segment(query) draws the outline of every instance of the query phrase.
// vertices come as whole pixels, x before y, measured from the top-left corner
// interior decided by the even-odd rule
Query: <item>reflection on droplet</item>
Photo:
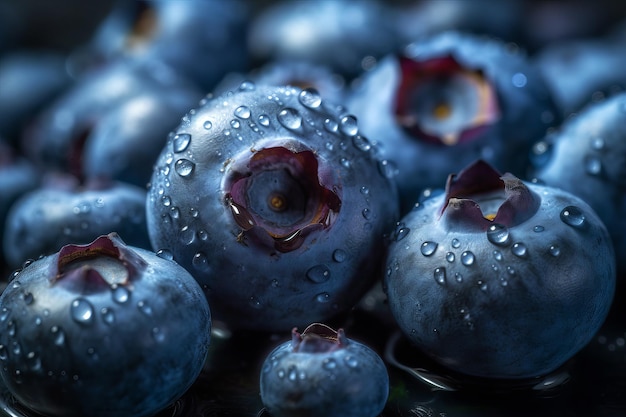
[[[114,285],[112,288],[112,296],[113,300],[117,303],[122,304],[126,303],[130,298],[131,294],[130,290],[123,286]]]
[[[175,166],[175,171],[182,177],[187,177],[193,173],[195,166],[195,164],[191,161],[187,159],[180,159],[176,161]]]
[[[83,324],[88,324],[92,323],[93,319],[94,311],[92,304],[84,298],[80,297],[72,301],[70,308],[70,314],[73,320],[78,323]]]
[[[437,242],[427,241],[421,244],[420,250],[423,256],[430,256],[434,254],[438,246]]]
[[[280,123],[286,128],[291,130],[295,130],[299,129],[302,125],[302,118],[297,110],[292,108],[284,108],[278,113],[277,118]]]
[[[575,206],[567,206],[561,211],[560,215],[560,219],[566,224],[573,227],[582,227],[585,223],[586,219],[584,214],[581,209]]]
[[[342,133],[347,136],[353,136],[357,135],[358,131],[358,126],[356,117],[353,115],[347,115],[342,117],[340,121],[339,128]]]
[[[247,119],[251,116],[251,112],[249,108],[246,106],[240,106],[235,109],[234,114],[237,117],[243,119]]]
[[[519,257],[525,257],[527,254],[527,247],[522,243],[518,242],[512,245],[511,251],[513,254]]]
[[[487,231],[487,239],[492,243],[498,245],[506,245],[509,240],[509,231],[507,227],[497,223],[493,223],[495,224],[490,225]]]
[[[191,135],[190,134],[182,133],[183,134],[179,134],[175,135],[172,142],[173,146],[173,150],[175,153],[179,153],[185,151],[190,143],[191,139]]]
[[[306,107],[313,109],[321,107],[322,102],[322,98],[318,91],[314,88],[307,88],[300,92],[298,99],[299,98],[300,103]]]
[[[115,315],[112,309],[105,307],[101,309],[101,315],[104,322],[109,325],[114,323],[115,321]]]
[[[560,255],[561,251],[560,252],[560,247],[557,245],[551,245],[549,249],[549,253],[553,256],[556,257]]]
[[[322,283],[326,281],[330,278],[330,271],[328,267],[322,264],[311,267],[306,273],[306,277],[311,281],[315,283]]]
[[[439,267],[434,270],[433,275],[433,276],[435,280],[438,284],[442,285],[446,284],[446,269],[443,267]]]
[[[347,256],[347,254],[344,250],[340,249],[338,249],[334,251],[332,256],[334,261],[340,263],[346,260]]]
[[[461,255],[461,263],[466,266],[470,266],[474,264],[475,260],[475,255],[470,251],[464,251]]]

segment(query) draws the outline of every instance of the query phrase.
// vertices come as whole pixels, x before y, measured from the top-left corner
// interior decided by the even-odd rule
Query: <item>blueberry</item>
[[[388,55],[373,69],[363,76],[362,80],[350,94],[346,104],[358,118],[363,133],[375,140],[383,157],[395,160],[398,166],[397,180],[404,211],[412,206],[423,188],[440,186],[449,173],[478,159],[483,159],[498,168],[523,177],[530,162],[527,156],[533,143],[545,135],[547,128],[558,123],[558,112],[539,73],[524,53],[511,48],[503,41],[462,32],[449,31],[422,37],[407,46],[401,54]]]
[[[188,389],[200,373],[207,355],[210,338],[211,319],[208,305],[202,291],[193,278],[181,267],[146,250],[125,245],[115,233],[99,237],[88,245],[66,245],[57,253],[32,262],[17,274],[0,297],[0,375],[4,383],[20,403],[39,413],[49,416],[149,416],[168,406]]]
[[[0,83],[3,87],[0,91],[0,136],[4,136],[17,144],[27,126],[46,105],[60,94],[70,85],[71,81],[65,67],[65,58],[62,54],[27,51],[17,51],[3,56],[0,60]]]
[[[315,2],[277,2],[264,9],[251,21],[248,40],[248,48],[252,57],[261,62],[275,61],[305,61],[323,65],[346,77],[351,78],[363,71],[363,66],[397,47],[396,33],[392,23],[390,10],[385,3],[371,0],[345,1],[323,0]]]
[[[449,177],[445,193],[428,199],[401,220],[389,249],[385,280],[390,308],[404,334],[418,348],[444,366],[465,375],[492,378],[519,379],[543,375],[557,369],[576,354],[592,339],[607,316],[616,289],[615,255],[607,229],[589,205],[574,195],[560,189],[521,181],[510,173],[501,175],[484,161],[477,161],[459,173]]]
[[[363,344],[347,337],[342,329],[335,331],[322,323],[310,324],[301,335],[295,328],[292,332],[292,340],[282,343],[273,350],[264,361],[260,377],[260,390],[262,401],[272,417],[310,416],[345,417],[375,417],[384,409],[389,391],[389,378],[385,364],[375,351]]]
[[[202,96],[194,86],[157,61],[139,62],[119,60],[87,72],[77,79],[72,86],[46,108],[35,120],[24,141],[24,150],[31,159],[48,168],[67,171],[80,178],[102,174],[102,165],[109,165],[108,177],[123,179],[125,175],[131,181],[140,182],[139,186],[145,186],[145,178],[149,177],[153,162],[164,142],[149,139],[148,133],[164,137],[179,121],[186,108],[196,103]],[[102,160],[97,160],[94,166],[85,166],[88,158],[89,164],[94,163],[94,155],[85,156],[85,147],[94,147],[101,152],[101,140],[111,144],[112,149],[102,154]],[[142,161],[133,164],[133,158]],[[127,146],[121,146],[118,142],[124,142]],[[145,158],[150,160],[146,167]],[[120,137],[108,135],[125,135]]]
[[[52,176],[48,175],[48,181],[39,188],[23,194],[11,207],[7,216],[3,240],[3,248],[7,262],[14,267],[21,265],[24,261],[57,252],[63,245],[71,243],[87,244],[100,235],[117,231],[130,245],[150,248],[146,225],[145,208],[146,191],[142,188],[121,182],[101,181],[94,181],[84,184],[77,184],[71,177],[59,176],[52,181]]]
[[[608,227],[617,254],[626,253],[626,129],[623,125],[626,121],[626,93],[622,92],[599,103],[591,103],[580,110],[578,116],[567,120],[558,131],[538,142],[534,148],[536,162],[534,176],[547,185],[560,188],[581,198],[590,205]],[[618,272],[622,274],[626,273],[626,259],[618,255]]]
[[[248,63],[248,53],[246,46],[247,21],[250,7],[246,1],[236,0],[225,2],[218,0],[154,1],[151,0],[118,0],[109,14],[96,29],[93,39],[85,47],[82,53],[88,55],[87,60],[113,60],[122,57],[140,61],[147,60],[157,60],[196,84],[203,90],[210,90],[227,72],[244,70]]]
[[[291,87],[259,86],[246,82],[238,89],[207,101],[200,107],[189,112],[179,127],[172,133],[155,166],[147,201],[148,229],[153,249],[167,251],[204,286],[215,316],[235,328],[253,328],[259,330],[279,330],[330,318],[351,308],[379,275],[385,233],[398,218],[398,201],[392,177],[392,164],[376,158],[367,139],[359,134],[355,119],[341,107],[326,103],[315,90]]]

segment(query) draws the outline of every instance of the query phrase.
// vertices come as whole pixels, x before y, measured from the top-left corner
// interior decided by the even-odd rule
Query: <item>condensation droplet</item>
[[[323,361],[322,366],[324,369],[331,370],[336,369],[337,365],[337,363],[335,359],[331,358],[325,358]]]
[[[166,249],[161,249],[156,252],[156,254],[157,256],[164,259],[171,261],[174,259],[173,253],[170,251]]]
[[[378,169],[380,174],[384,177],[388,179],[394,178],[396,176],[397,172],[397,167],[394,162],[387,160],[382,160],[378,162]]]
[[[131,296],[131,293],[129,289],[123,286],[114,285],[112,288],[112,297],[115,302],[119,304],[122,304],[127,303]]]
[[[351,355],[347,355],[349,356],[345,356],[344,360],[347,366],[351,368],[356,368],[358,365],[359,364],[357,359],[353,356]]]
[[[487,231],[487,239],[492,243],[496,245],[500,245],[502,246],[508,244],[509,240],[509,231],[507,227],[497,223],[493,223],[495,224],[490,225]]]
[[[22,295],[23,300],[26,305],[31,305],[34,301],[34,297],[32,293],[28,292],[24,293]]]
[[[522,243],[518,242],[512,245],[511,251],[513,254],[519,257],[525,257],[527,254],[527,247]]]
[[[470,251],[463,251],[461,255],[461,263],[466,266],[470,266],[474,264],[475,260],[475,255]]]
[[[437,242],[427,241],[423,242],[420,248],[420,250],[423,256],[430,256],[434,254],[438,246]]]
[[[311,281],[315,283],[322,283],[327,281],[330,277],[330,271],[328,267],[322,264],[311,267],[306,273],[306,277]]]
[[[324,122],[324,126],[326,130],[332,133],[337,133],[339,124],[333,119],[327,118]]]
[[[0,345],[0,360],[2,361],[6,361],[4,360],[8,359],[8,352],[5,346],[1,344]]]
[[[198,252],[193,256],[192,260],[192,264],[195,269],[200,271],[209,269],[208,259],[206,255],[202,252]]]
[[[538,225],[537,225],[533,227],[533,231],[537,233],[540,233],[544,231],[545,230],[544,226]]]
[[[73,320],[78,323],[83,324],[90,324],[93,322],[94,310],[92,305],[89,301],[84,298],[80,297],[72,301],[70,308],[70,314]]]
[[[65,343],[65,334],[62,328],[58,326],[52,326],[50,329],[50,333],[52,334],[53,342],[56,346],[63,346]]]
[[[396,230],[395,235],[395,239],[396,241],[400,241],[404,239],[410,233],[410,229],[406,227],[400,227]]]
[[[230,121],[230,126],[234,129],[239,129],[241,126],[240,120],[234,119]]]
[[[195,233],[192,229],[187,226],[183,226],[180,230],[180,234],[179,237],[181,242],[186,245],[189,245],[193,243],[195,239]]]
[[[161,343],[165,341],[165,335],[163,331],[158,327],[153,327],[151,331],[152,338],[156,341],[156,342]]]
[[[362,216],[367,220],[371,219],[372,215],[371,214],[371,210],[367,208],[364,208],[362,211]]]
[[[460,247],[460,243],[459,239],[455,238],[453,238],[451,242],[451,246],[455,249]]]
[[[234,112],[235,116],[242,119],[246,119],[250,118],[251,114],[250,108],[242,105],[242,106],[237,107]]]
[[[354,136],[358,134],[358,125],[356,117],[353,115],[346,115],[340,119],[339,129],[344,135],[349,136]]]
[[[319,108],[322,104],[322,100],[321,96],[318,91],[314,88],[306,88],[300,92],[299,97],[298,97],[301,104],[306,107],[313,109]]]
[[[0,311],[0,322],[2,322],[6,321],[11,311],[9,308],[5,307],[3,307]]]
[[[332,256],[334,261],[340,263],[346,260],[347,256],[347,254],[344,250],[340,249],[338,249],[334,251]]]
[[[178,175],[182,177],[187,177],[193,173],[195,166],[195,164],[191,161],[187,159],[180,159],[176,161],[175,166],[174,168]]]
[[[179,153],[185,151],[188,147],[191,141],[191,136],[190,134],[182,133],[183,134],[178,134],[174,136],[173,141],[173,150],[175,153]]]
[[[260,116],[259,114],[258,120],[259,124],[265,127],[268,127],[270,124],[270,120],[269,116],[265,114],[261,114]]]
[[[567,206],[561,211],[560,215],[560,219],[566,224],[573,227],[582,227],[585,223],[586,219],[584,214],[581,209],[575,206]]]
[[[330,295],[326,292],[324,292],[317,295],[316,294],[315,300],[320,303],[326,303],[330,301]]]
[[[462,274],[457,272],[456,274],[455,272],[455,280],[460,283],[463,281],[463,276]]]
[[[210,130],[212,127],[212,122],[208,120],[203,123],[203,128],[207,130]]]
[[[434,270],[433,275],[435,280],[438,284],[442,285],[446,284],[446,271],[444,267],[439,267]]]
[[[451,263],[455,261],[455,254],[452,252],[447,252],[446,255],[446,260]]]
[[[352,142],[355,147],[356,148],[360,150],[360,151],[367,152],[371,150],[372,146],[369,140],[363,136],[359,135],[356,135],[352,137]]]
[[[263,306],[260,300],[255,296],[251,296],[248,301],[250,306],[256,309],[261,309]]]
[[[494,250],[493,253],[494,259],[497,261],[502,261],[503,257],[503,255],[500,251],[496,250]]]
[[[137,308],[144,314],[148,316],[151,316],[153,312],[152,308],[147,301],[143,300],[140,300],[137,304]]]
[[[601,161],[598,157],[592,156],[586,156],[584,162],[585,167],[585,171],[590,175],[591,175],[595,176],[600,174],[602,170],[602,165]]]
[[[590,144],[592,149],[598,151],[604,149],[605,145],[605,143],[604,139],[600,137],[597,137],[592,139]]]
[[[109,308],[105,307],[104,306],[101,310],[101,316],[103,320],[105,323],[110,325],[114,323],[115,321],[115,315],[113,310]]]
[[[290,108],[284,108],[278,113],[277,118],[279,122],[286,128],[291,130],[295,130],[299,129],[302,125],[302,117],[296,109]]]
[[[560,255],[561,251],[560,252],[560,247],[557,245],[551,245],[549,249],[549,252],[552,256],[557,257]]]

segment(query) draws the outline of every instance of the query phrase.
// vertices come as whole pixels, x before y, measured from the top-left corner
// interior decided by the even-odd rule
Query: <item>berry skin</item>
[[[168,406],[188,389],[200,373],[207,355],[210,340],[211,318],[208,303],[196,281],[181,267],[146,250],[125,245],[115,233],[98,238],[88,245],[66,245],[57,253],[32,262],[16,274],[0,297],[0,356],[3,362],[0,374],[5,385],[20,403],[45,416],[150,416]]]
[[[389,246],[385,281],[390,308],[401,329],[412,343],[442,365],[466,375],[491,378],[516,379],[535,377],[551,372],[571,358],[591,340],[607,316],[615,290],[615,255],[607,230],[590,206],[570,193],[554,188],[521,181],[509,173],[501,175],[485,162],[477,161],[458,174],[449,176],[445,193],[426,200],[402,219],[394,241]]]
[[[591,206],[608,228],[617,254],[626,254],[626,127],[626,93],[620,93],[601,102],[587,105],[579,112],[578,116],[567,120],[556,133],[548,136],[534,146],[534,176],[546,185],[560,188],[579,197]],[[626,259],[622,256],[618,256],[618,272],[622,275],[626,273]]]
[[[395,161],[398,169],[397,180],[404,213],[416,202],[418,194],[424,188],[437,187],[444,183],[449,173],[454,172],[478,159],[483,159],[498,169],[524,177],[529,163],[528,154],[533,143],[545,135],[546,129],[556,122],[558,114],[542,78],[523,53],[509,49],[506,43],[490,38],[459,32],[449,31],[420,38],[406,47],[402,54],[387,56],[375,67],[363,76],[361,81],[350,94],[346,104],[357,117],[363,133],[373,139],[383,157]]]
[[[260,389],[262,401],[272,417],[320,416],[335,417],[375,417],[384,409],[389,391],[389,377],[385,365],[380,357],[371,349],[365,345],[346,337],[342,328],[336,331],[322,324],[316,323],[309,326],[300,335],[295,328],[292,332],[292,340],[281,344],[268,355],[263,364],[260,379]]]
[[[315,90],[301,90],[294,87],[257,86],[245,82],[239,89],[214,98],[188,114],[183,122],[171,135],[156,165],[147,199],[147,223],[153,249],[167,251],[204,286],[215,316],[235,328],[253,328],[257,330],[279,330],[326,319],[351,308],[379,275],[384,243],[383,235],[397,219],[398,203],[393,181],[385,176],[387,165],[374,157],[367,139],[359,135],[355,120],[343,108],[327,105]]]
[[[8,264],[16,267],[27,260],[57,252],[63,245],[72,243],[85,244],[90,242],[100,235],[116,232],[132,245],[146,248],[150,247],[146,224],[145,209],[146,190],[123,182],[101,181],[94,181],[81,185],[76,184],[71,177],[59,176],[39,188],[23,194],[11,207],[7,215],[6,224],[3,239],[3,249]]]

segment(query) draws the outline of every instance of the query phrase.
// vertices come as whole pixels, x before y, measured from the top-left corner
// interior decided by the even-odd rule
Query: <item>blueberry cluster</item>
[[[250,414],[271,417],[300,416],[356,417],[435,415],[439,391],[481,394],[552,392],[576,377],[576,361],[586,362],[597,341],[619,333],[609,352],[624,348],[623,296],[626,273],[626,101],[624,10],[610,1],[601,8],[584,2],[456,0],[321,0],[317,1],[111,0],[97,3],[63,0],[63,9],[39,0],[0,1],[0,272],[0,408],[9,415],[85,416],[173,416]]]

